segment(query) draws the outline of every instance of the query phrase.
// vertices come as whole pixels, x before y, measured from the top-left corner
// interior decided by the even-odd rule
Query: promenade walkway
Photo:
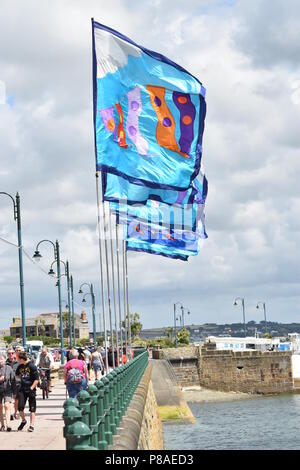
[[[66,397],[65,387],[62,379],[53,381],[53,387],[48,399],[43,400],[41,396],[41,389],[37,390],[37,407],[35,429],[33,433],[27,432],[29,421],[28,403],[25,410],[26,418],[28,423],[21,432],[16,430],[21,420],[15,420],[11,422],[12,432],[0,432],[0,450],[65,450],[65,440],[63,437],[63,429],[64,423],[62,417],[63,409],[62,405]]]

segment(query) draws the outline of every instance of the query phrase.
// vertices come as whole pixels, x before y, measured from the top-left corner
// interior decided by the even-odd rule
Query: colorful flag
[[[133,183],[154,188],[170,189],[179,191],[188,189],[199,172],[202,152],[202,138],[206,111],[205,90],[200,81],[183,68],[162,55],[140,46],[118,32],[92,20],[93,32],[94,121],[96,161],[96,169],[121,176]]]
[[[102,172],[102,180],[103,196],[104,200],[117,203],[122,202],[130,205],[135,204],[145,204],[149,199],[172,205],[181,205],[192,204],[197,194],[201,193],[200,197],[205,201],[207,194],[207,186],[208,188],[206,177],[200,171],[199,175],[193,182],[191,187],[184,191],[158,189],[154,189],[147,187],[131,183],[127,180],[119,176],[110,173]]]
[[[130,223],[128,223],[124,230],[126,238],[126,245],[129,250],[142,251],[159,254],[170,257],[187,256],[196,256],[199,252],[201,239],[206,238],[205,230],[203,230],[203,221],[199,219],[197,230],[194,232],[187,230],[177,230],[173,228],[167,228],[151,223],[138,223],[133,217]]]

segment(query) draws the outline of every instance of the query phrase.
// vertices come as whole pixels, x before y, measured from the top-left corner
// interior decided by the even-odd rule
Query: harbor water
[[[208,403],[189,403],[192,412],[196,420],[196,424],[175,424],[175,422],[164,424],[165,449],[170,450],[266,450],[300,450],[300,395],[291,395],[252,398],[248,400]]]

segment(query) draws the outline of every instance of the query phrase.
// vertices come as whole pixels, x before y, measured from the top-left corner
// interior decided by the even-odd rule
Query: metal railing
[[[89,385],[87,389],[82,391],[78,394],[77,399],[69,398],[64,402],[64,409],[63,418],[65,423],[63,434],[66,440],[66,450],[105,450],[113,441],[113,437],[116,433],[118,428],[143,375],[148,365],[148,352],[144,352],[128,363],[117,368],[93,384]]]
[[[174,370],[174,368],[171,363],[166,354],[163,351],[162,356],[162,358],[165,362],[168,370],[169,370],[172,381],[174,384],[178,385],[178,379]]]

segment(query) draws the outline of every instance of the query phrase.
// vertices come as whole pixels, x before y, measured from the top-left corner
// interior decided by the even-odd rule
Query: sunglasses
[[[15,353],[13,352],[8,352],[9,355],[10,353],[10,355]]]

